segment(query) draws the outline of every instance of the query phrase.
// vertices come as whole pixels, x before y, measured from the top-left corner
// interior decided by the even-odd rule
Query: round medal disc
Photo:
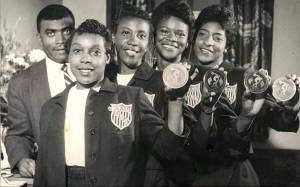
[[[172,88],[174,89],[183,87],[187,82],[189,77],[189,74],[186,68],[187,67],[183,65],[178,63],[174,63],[176,64],[171,64],[166,67],[163,72],[162,78],[164,83],[167,87]]]
[[[203,81],[205,85],[209,92],[214,92],[218,93],[222,92],[226,85],[226,82],[227,78],[224,72],[220,70],[216,69],[210,69],[209,71],[208,69],[204,75],[204,77]]]
[[[255,72],[247,73],[245,74],[244,81],[244,86],[252,93],[256,94],[265,92],[268,88],[269,84],[269,80],[268,79],[264,74],[259,71],[253,71]]]
[[[280,102],[288,101],[293,98],[296,92],[296,87],[295,83],[291,80],[284,77],[279,77],[281,78],[276,79],[273,84],[272,87],[272,94],[277,101],[282,101]]]

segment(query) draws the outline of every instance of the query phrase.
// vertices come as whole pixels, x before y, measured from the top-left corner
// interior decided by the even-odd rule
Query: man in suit
[[[9,161],[13,172],[18,171],[23,177],[32,177],[35,172],[35,157],[40,138],[40,130],[39,126],[40,112],[42,105],[49,99],[64,90],[66,86],[65,77],[65,73],[62,69],[65,65],[67,55],[65,43],[70,36],[74,28],[75,23],[73,14],[69,9],[61,5],[49,5],[40,11],[37,17],[37,25],[38,37],[47,56],[46,58],[13,78],[10,82],[7,94],[8,104],[8,118],[10,123],[4,143],[6,147]],[[69,69],[64,67],[64,70]]]

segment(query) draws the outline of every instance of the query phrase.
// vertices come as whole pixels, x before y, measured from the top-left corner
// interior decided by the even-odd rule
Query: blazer
[[[89,185],[93,186],[137,186],[142,185],[142,180],[143,176],[140,175],[145,166],[145,156],[152,146],[154,153],[159,156],[166,159],[174,160],[182,149],[183,145],[183,139],[175,135],[167,128],[163,126],[164,121],[160,117],[153,109],[143,93],[142,89],[118,85],[105,78],[99,92],[90,93],[87,101],[85,117],[85,165],[86,175]],[[42,138],[39,149],[34,186],[66,186],[65,165],[64,130],[64,121],[69,88],[62,93],[52,98],[43,106],[40,121]]]
[[[29,68],[11,79],[9,85],[7,93],[8,105],[8,119],[10,123],[10,126],[7,131],[7,134],[4,141],[6,148],[10,164],[13,170],[15,169],[17,163],[23,158],[34,158],[33,150],[35,142],[39,142],[40,136],[40,130],[39,125],[40,113],[42,105],[51,97],[50,92],[47,75],[46,64],[46,60],[42,61],[34,64]]]

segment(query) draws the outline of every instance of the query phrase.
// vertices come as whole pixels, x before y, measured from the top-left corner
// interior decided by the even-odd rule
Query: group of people
[[[5,144],[10,164],[13,172],[18,172],[25,177],[34,177],[34,186],[228,186],[259,186],[259,180],[248,158],[253,152],[251,141],[251,132],[258,118],[262,119],[258,125],[266,125],[280,131],[297,132],[299,127],[299,113],[300,105],[299,90],[300,78],[293,75],[288,76],[297,86],[297,97],[291,102],[276,102],[270,93],[252,94],[244,87],[244,76],[246,69],[233,67],[225,58],[229,47],[234,43],[235,27],[234,19],[230,10],[220,5],[212,5],[202,10],[196,20],[188,3],[183,0],[168,0],[157,6],[151,14],[136,7],[128,5],[122,7],[112,27],[112,32],[103,24],[93,19],[88,19],[75,28],[74,16],[69,9],[61,5],[50,5],[42,9],[37,16],[37,26],[38,36],[47,57],[11,79],[7,93],[9,126],[5,139]],[[168,88],[163,82],[162,73],[167,66],[175,63],[184,64],[189,72],[189,80],[183,88]],[[227,75],[227,84],[221,93],[209,92],[203,81],[204,73],[212,69],[218,69]],[[154,52],[157,56],[156,62],[151,61]],[[264,74],[268,76],[266,71],[260,70]]]

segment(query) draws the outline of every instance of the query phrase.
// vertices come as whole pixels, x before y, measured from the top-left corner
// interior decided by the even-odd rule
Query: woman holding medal
[[[117,56],[117,63],[110,63],[110,76],[112,80],[115,75],[118,84],[126,86],[143,88],[146,95],[152,106],[164,120],[169,121],[168,117],[177,112],[175,105],[182,110],[183,94],[176,92],[169,92],[165,93],[164,85],[163,84],[161,71],[155,70],[151,68],[145,56],[151,46],[152,36],[152,29],[149,14],[146,12],[136,7],[130,5],[124,4],[118,15],[113,32],[113,40]],[[145,169],[143,163],[139,163],[140,165],[139,179],[146,186],[167,186],[167,179],[164,174],[164,169],[154,156],[150,154],[146,150],[145,152],[147,159],[142,161],[148,163]],[[177,76],[181,76],[179,72]]]
[[[190,184],[198,186],[259,186],[259,180],[248,158],[253,152],[249,136],[255,119],[258,114],[264,106],[265,96],[264,92],[268,89],[270,82],[270,78],[265,70],[256,71],[239,68],[235,68],[229,63],[225,61],[225,54],[228,48],[233,42],[235,32],[234,28],[235,24],[231,11],[219,5],[212,5],[202,10],[195,22],[195,28],[193,48],[193,55],[192,62],[205,74],[200,74],[199,80],[204,79],[202,85],[202,90],[203,96],[212,91],[217,95],[209,100],[202,97],[201,103],[193,109],[200,122],[194,125],[190,138],[190,150],[195,167],[192,176],[188,179]],[[211,81],[214,73],[218,73],[223,78],[223,82],[227,82],[225,86],[213,89]],[[297,131],[299,124],[298,125],[293,121],[284,129],[287,131]],[[281,123],[279,119],[274,125]],[[226,72],[222,75],[223,69]]]

